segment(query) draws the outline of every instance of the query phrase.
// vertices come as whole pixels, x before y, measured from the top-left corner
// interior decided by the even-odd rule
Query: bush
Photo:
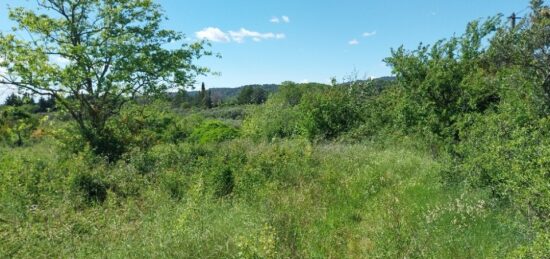
[[[350,130],[361,123],[361,111],[359,106],[354,103],[353,96],[349,95],[347,87],[332,87],[321,91],[305,94],[302,98],[300,105],[300,110],[307,118],[306,126],[310,137],[316,137],[326,139],[333,139],[337,137],[341,134]]]
[[[301,113],[298,107],[286,107],[278,103],[274,102],[270,99],[265,106],[258,107],[245,119],[243,123],[243,130],[244,134],[258,140],[266,140],[270,141],[277,138],[307,137],[308,133],[306,125],[306,119],[303,113]]]
[[[228,168],[224,168],[226,169],[221,170],[221,172],[216,172],[213,178],[212,184],[214,191],[214,196],[218,198],[221,198],[231,194],[233,190],[235,184],[232,170]]]
[[[189,138],[201,144],[212,143],[218,143],[223,141],[232,139],[236,138],[239,134],[238,130],[231,126],[227,125],[220,121],[216,120],[206,120],[196,128],[193,131]]]
[[[98,175],[87,172],[83,172],[74,176],[71,183],[73,193],[82,197],[86,203],[91,204],[98,203],[102,203],[106,200],[107,196],[107,190],[109,187],[107,183]]]
[[[245,135],[250,136],[257,140],[262,139],[270,141],[277,138],[290,138],[294,137],[303,138],[308,138],[312,136],[314,127],[311,116],[308,116],[306,108],[301,108],[300,105],[305,96],[312,95],[323,92],[327,86],[319,84],[297,84],[290,82],[284,82],[276,93],[271,96],[265,105],[258,107],[247,117],[243,123],[243,131]]]
[[[549,119],[535,120],[526,125],[516,125],[503,115],[493,114],[479,119],[464,136],[464,140],[457,149],[457,153],[462,159],[458,159],[458,172],[462,174],[465,180],[473,186],[491,189],[495,196],[511,203],[514,207],[519,208],[527,217],[533,217],[546,222],[550,222],[550,190],[548,186],[549,173],[547,169],[550,165],[550,123]]]
[[[28,105],[16,107],[7,106],[5,107],[0,107],[0,141],[1,141],[11,146],[23,146],[30,138],[33,132],[38,128],[40,121],[38,117],[30,112]]]

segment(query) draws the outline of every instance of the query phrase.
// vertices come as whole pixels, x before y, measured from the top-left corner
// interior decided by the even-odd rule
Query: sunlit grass
[[[97,175],[113,178],[111,184],[129,177],[138,178],[126,185],[137,184],[140,189],[137,195],[121,196],[118,190],[108,190],[107,199],[101,204],[75,206],[74,193],[66,186],[72,176],[87,167],[85,159],[75,157],[64,162],[55,160],[51,150],[56,145],[41,145],[4,154],[2,180],[1,219],[1,253],[6,256],[27,257],[197,257],[205,258],[234,257],[353,257],[444,257],[463,258],[496,256],[504,254],[524,241],[519,231],[522,223],[501,209],[482,192],[465,193],[458,187],[448,187],[439,180],[440,164],[424,152],[408,147],[394,146],[383,148],[375,144],[325,144],[315,145],[299,140],[259,144],[237,139],[205,151],[207,155],[172,163],[158,162],[154,170],[145,175],[138,173],[128,164],[95,167],[87,170],[105,170]],[[235,178],[233,193],[221,198],[213,197],[210,175],[229,165]],[[177,155],[184,159],[199,151],[183,146],[167,146],[155,149],[156,156],[170,159]],[[44,163],[40,172],[61,171],[47,179],[14,177],[16,168],[31,168],[38,163]],[[183,189],[181,197],[175,197],[162,178],[171,174],[178,176],[169,176]],[[32,202],[22,201],[38,192],[44,192]],[[41,149],[43,154],[35,158],[30,153]],[[31,189],[28,181],[34,181],[40,189]],[[39,172],[35,167],[28,172],[31,176]]]

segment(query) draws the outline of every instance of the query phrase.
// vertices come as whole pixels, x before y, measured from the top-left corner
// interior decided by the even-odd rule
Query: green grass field
[[[258,144],[246,140],[239,139],[211,146],[177,145],[161,145],[154,148],[148,157],[139,154],[115,165],[99,164],[84,156],[61,157],[55,144],[47,141],[30,147],[15,149],[2,149],[0,189],[0,253],[5,257],[113,257],[118,258],[167,257],[222,258],[333,258],[398,257],[473,258],[500,257],[524,241],[522,223],[482,192],[464,192],[460,186],[450,187],[441,183],[440,174],[441,164],[429,154],[412,145],[384,144],[372,142],[360,144],[313,144],[299,140],[278,141],[270,144]],[[76,186],[84,174],[91,178],[88,184],[96,183],[90,193],[106,190],[103,202],[81,198],[89,196]],[[150,165],[144,169],[144,161]]]

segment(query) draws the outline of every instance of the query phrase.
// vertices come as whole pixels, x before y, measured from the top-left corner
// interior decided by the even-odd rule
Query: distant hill
[[[242,89],[246,87],[261,88],[265,90],[270,93],[277,91],[280,86],[279,84],[252,84],[250,85],[244,85],[239,87],[229,88],[231,87],[216,88],[212,88],[208,89],[211,94],[211,98],[214,100],[218,100],[225,101],[236,98],[239,94]],[[373,82],[381,88],[389,83],[395,81],[395,77],[385,76],[387,77],[383,77],[372,79]],[[199,90],[187,91],[189,96],[193,97],[199,95]],[[369,81],[371,80],[358,80],[359,83]],[[340,85],[347,85],[344,83]]]
[[[240,92],[244,87],[248,87],[261,88],[271,93],[277,91],[277,90],[280,85],[276,84],[254,84],[250,85],[246,85],[238,87],[232,88],[227,87],[225,88],[212,88],[208,89],[211,93],[211,97],[214,99],[219,99],[224,100],[232,98],[236,98]],[[196,90],[192,91],[188,91],[189,96],[196,96],[199,94],[199,90]]]

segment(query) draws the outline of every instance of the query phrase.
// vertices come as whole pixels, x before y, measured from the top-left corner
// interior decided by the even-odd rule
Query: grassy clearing
[[[314,146],[305,141],[292,140],[266,144],[257,144],[244,140],[236,140],[204,149],[186,145],[164,145],[152,149],[154,169],[146,173],[137,170],[140,158],[110,166],[90,166],[85,157],[59,158],[51,145],[45,143],[29,148],[2,150],[0,230],[0,255],[19,257],[199,257],[203,258],[336,257],[362,258],[367,257],[444,257],[463,258],[501,256],[524,241],[520,232],[521,222],[503,210],[484,193],[463,193],[461,188],[442,185],[439,178],[441,165],[428,154],[409,147],[384,147],[370,143],[350,145],[342,144],[325,144]],[[103,179],[108,185],[105,202],[88,204],[78,198],[79,192],[70,187],[75,177],[84,173]],[[216,191],[230,181],[231,191],[222,195]],[[218,176],[225,170],[231,170],[230,180]]]

